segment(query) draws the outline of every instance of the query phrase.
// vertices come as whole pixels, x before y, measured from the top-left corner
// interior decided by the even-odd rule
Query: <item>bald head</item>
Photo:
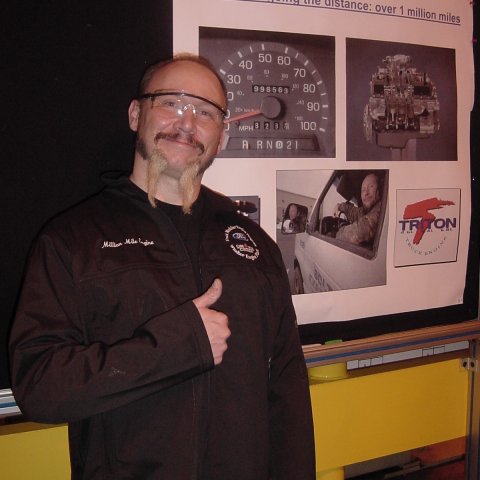
[[[170,59],[152,64],[145,72],[141,80],[139,87],[138,96],[141,96],[149,91],[149,84],[152,79],[159,71],[168,66],[180,62],[191,62],[204,67],[212,73],[216,78],[223,94],[223,102],[220,104],[226,109],[228,103],[226,86],[214,67],[209,60],[200,56],[187,53],[182,53],[174,56]]]

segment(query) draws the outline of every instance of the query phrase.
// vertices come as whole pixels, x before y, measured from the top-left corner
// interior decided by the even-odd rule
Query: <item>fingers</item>
[[[222,282],[217,278],[203,295],[193,300],[198,310],[204,324],[210,343],[215,364],[216,365],[222,362],[224,353],[227,349],[227,340],[231,333],[228,327],[228,317],[223,313],[209,308],[219,299],[222,294]]]
[[[228,317],[223,313],[208,309],[202,309],[200,311],[210,343],[215,365],[221,364],[223,356],[228,347],[227,340],[230,337],[231,333],[228,327]]]
[[[334,208],[333,215],[333,217],[337,217],[339,214],[339,204],[337,203]]]
[[[222,283],[220,279],[216,278],[212,284],[206,292],[202,295],[193,300],[193,301],[197,308],[207,308],[213,305],[220,297],[222,293]]]

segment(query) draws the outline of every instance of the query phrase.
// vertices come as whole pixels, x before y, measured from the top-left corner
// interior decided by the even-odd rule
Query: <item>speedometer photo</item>
[[[334,62],[334,39],[330,37],[270,32],[234,30],[200,27],[200,54],[206,57],[214,64],[228,91],[228,107],[225,138],[219,157],[333,157],[335,153]]]

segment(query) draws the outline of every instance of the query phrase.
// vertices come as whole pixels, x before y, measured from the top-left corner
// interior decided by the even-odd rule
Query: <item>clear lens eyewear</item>
[[[226,114],[225,110],[215,103],[203,97],[192,94],[180,92],[162,92],[160,93],[147,93],[142,95],[137,99],[145,99],[149,98],[152,102],[152,107],[155,107],[157,113],[165,118],[174,119],[179,117],[185,112],[188,107],[191,107],[197,123],[203,127],[209,129],[217,129],[222,123]]]

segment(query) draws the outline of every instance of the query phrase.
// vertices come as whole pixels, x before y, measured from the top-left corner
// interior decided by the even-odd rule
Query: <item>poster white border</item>
[[[462,303],[469,243],[470,219],[470,116],[474,95],[474,78],[472,41],[473,21],[472,7],[467,0],[440,0],[434,3],[423,0],[390,1],[369,3],[369,11],[360,12],[345,8],[327,7],[324,0],[308,1],[198,0],[173,0],[173,40],[174,52],[199,52],[199,26],[237,29],[287,32],[334,36],[336,48],[335,68],[336,72],[335,93],[336,117],[336,158],[266,158],[218,159],[203,178],[206,185],[227,195],[252,195],[260,197],[262,209],[261,225],[272,238],[276,238],[276,170],[355,169],[389,169],[389,207],[387,257],[387,285],[363,289],[293,296],[294,302],[300,324],[347,320],[448,306]],[[347,88],[345,59],[347,38],[366,39],[441,47],[455,50],[457,93],[457,160],[440,162],[352,161],[346,162],[346,108]],[[416,266],[412,268],[394,268],[394,244],[396,191],[402,189],[439,189],[457,188],[461,190],[462,198],[460,216],[462,220],[459,233],[457,262]],[[433,21],[421,17],[422,10],[450,15],[454,20],[450,22]],[[420,9],[417,17],[388,14],[388,7],[399,9]],[[385,6],[385,13],[375,11],[378,5]]]

